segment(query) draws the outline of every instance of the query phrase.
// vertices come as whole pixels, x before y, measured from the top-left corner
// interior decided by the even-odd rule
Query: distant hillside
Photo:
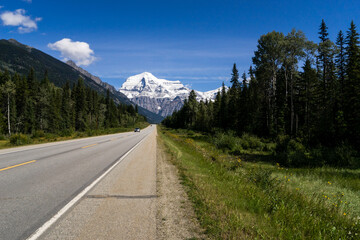
[[[72,84],[77,82],[78,78],[81,77],[84,79],[84,84],[102,94],[106,95],[107,88],[106,88],[69,65],[37,49],[22,44],[13,39],[7,40],[0,40],[0,70],[2,71],[6,69],[11,73],[16,72],[20,74],[27,75],[31,67],[33,67],[38,79],[42,78],[47,69],[49,78],[56,86],[62,87],[68,80],[72,86]],[[152,123],[157,123],[161,121],[162,117],[143,108],[139,107],[139,113],[147,117],[148,121]],[[123,94],[117,91],[111,91],[111,96],[117,103],[134,104]]]

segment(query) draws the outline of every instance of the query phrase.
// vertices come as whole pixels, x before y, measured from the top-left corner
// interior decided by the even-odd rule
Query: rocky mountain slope
[[[93,75],[87,71],[80,67],[76,65],[76,63],[71,60],[69,60],[65,63],[72,67],[76,70],[80,72],[80,73],[94,81],[98,84],[102,86],[106,89],[110,89],[108,90],[112,93],[118,92],[117,91],[114,86],[111,85],[107,83],[102,81],[99,77]]]
[[[20,43],[13,39],[8,40],[2,39],[0,42],[0,71],[6,70],[12,73],[16,72],[22,75],[27,75],[30,69],[33,68],[38,78],[41,79],[47,69],[49,78],[55,85],[61,87],[68,81],[72,84],[76,83],[79,77],[84,78],[84,84],[89,87],[104,95],[105,95],[108,88],[110,91],[110,95],[116,103],[134,104],[123,94],[107,83],[103,83],[100,79],[93,76],[84,70],[67,64],[41,51],[29,46]],[[143,108],[139,107],[139,113],[147,117],[148,121],[154,123],[160,122],[163,118],[161,116]]]
[[[185,86],[179,81],[171,81],[164,79],[159,79],[147,71],[143,73],[129,77],[120,88],[119,91],[124,94],[132,101],[138,105],[148,110],[165,117],[172,114],[175,111],[180,109],[183,105],[184,101],[189,95],[191,89]],[[195,91],[197,96],[197,100],[213,100],[220,88],[218,89],[206,92]]]

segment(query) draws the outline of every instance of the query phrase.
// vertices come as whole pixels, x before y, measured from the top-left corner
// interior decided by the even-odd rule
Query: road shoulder
[[[57,239],[65,240],[117,239],[203,239],[204,235],[197,220],[191,203],[181,182],[177,168],[170,162],[170,158],[165,149],[155,130],[133,151],[73,207],[50,228],[40,239],[52,240]]]
[[[181,183],[178,169],[170,162],[171,156],[166,151],[161,139],[158,136],[157,153],[157,196],[158,194],[157,203],[157,239],[204,239],[205,237],[199,223],[198,222],[191,203],[182,184]]]
[[[64,240],[79,239],[156,239],[156,129],[133,151],[101,181],[74,207],[43,235],[39,239],[60,239]]]

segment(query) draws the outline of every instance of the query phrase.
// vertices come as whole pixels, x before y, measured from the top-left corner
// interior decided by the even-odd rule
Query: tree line
[[[323,19],[319,28],[319,44],[308,40],[302,31],[293,30],[286,35],[280,32],[274,31],[261,36],[252,60],[252,65],[247,74],[245,72],[240,76],[235,63],[232,70],[231,85],[228,89],[224,84],[214,101],[197,102],[195,92],[191,92],[182,109],[162,121],[166,126],[176,128],[185,128],[209,132],[233,130],[239,135],[246,133],[251,133],[258,136],[276,139],[278,136],[285,135],[297,140],[308,147],[323,146],[330,148],[343,144],[351,145],[359,151],[360,141],[360,59],[359,34],[353,21],[345,34],[340,30],[335,43],[330,40],[326,23]]]
[[[10,135],[14,133],[33,134],[37,131],[66,135],[70,135],[73,131],[79,131],[96,130],[120,127],[134,124],[140,121],[146,121],[145,117],[142,116],[137,113],[137,106],[121,104],[115,104],[108,91],[106,96],[101,95],[94,90],[85,86],[82,78],[78,79],[77,84],[70,85],[68,81],[62,88],[57,87],[49,80],[47,71],[44,73],[44,77],[38,82],[33,69],[30,69],[28,76],[21,76],[16,73],[11,75],[8,71],[0,72],[0,133]]]

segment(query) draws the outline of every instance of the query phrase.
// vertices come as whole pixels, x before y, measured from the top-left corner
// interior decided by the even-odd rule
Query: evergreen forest
[[[223,82],[222,90],[218,92],[215,101],[197,102],[195,91],[191,92],[182,109],[165,119],[163,123],[166,127],[190,129],[214,134],[220,132],[226,132],[240,137],[244,134],[249,134],[265,139],[276,142],[276,149],[274,153],[280,163],[284,165],[295,166],[321,166],[325,165],[342,166],[359,166],[360,138],[360,49],[359,34],[355,24],[351,22],[350,26],[346,32],[339,31],[335,42],[330,41],[327,24],[322,20],[319,29],[319,42],[315,43],[307,39],[303,32],[294,29],[288,34],[274,31],[261,36],[252,60],[252,65],[247,72],[239,73],[234,63],[230,82],[232,86],[226,87]]]
[[[41,80],[37,80],[34,70],[31,68],[27,76],[22,76],[16,73],[11,76],[8,71],[0,72],[0,130],[1,134],[9,136],[13,134],[42,135],[46,133],[50,133],[62,136],[69,136],[75,132],[95,131],[123,127],[132,126],[139,122],[143,122],[147,119],[137,113],[137,106],[121,104],[115,104],[108,91],[106,96],[101,95],[97,92],[89,87],[85,86],[82,78],[79,78],[77,84],[72,85],[68,82],[61,88],[55,86],[48,77],[48,73],[46,71]]]

